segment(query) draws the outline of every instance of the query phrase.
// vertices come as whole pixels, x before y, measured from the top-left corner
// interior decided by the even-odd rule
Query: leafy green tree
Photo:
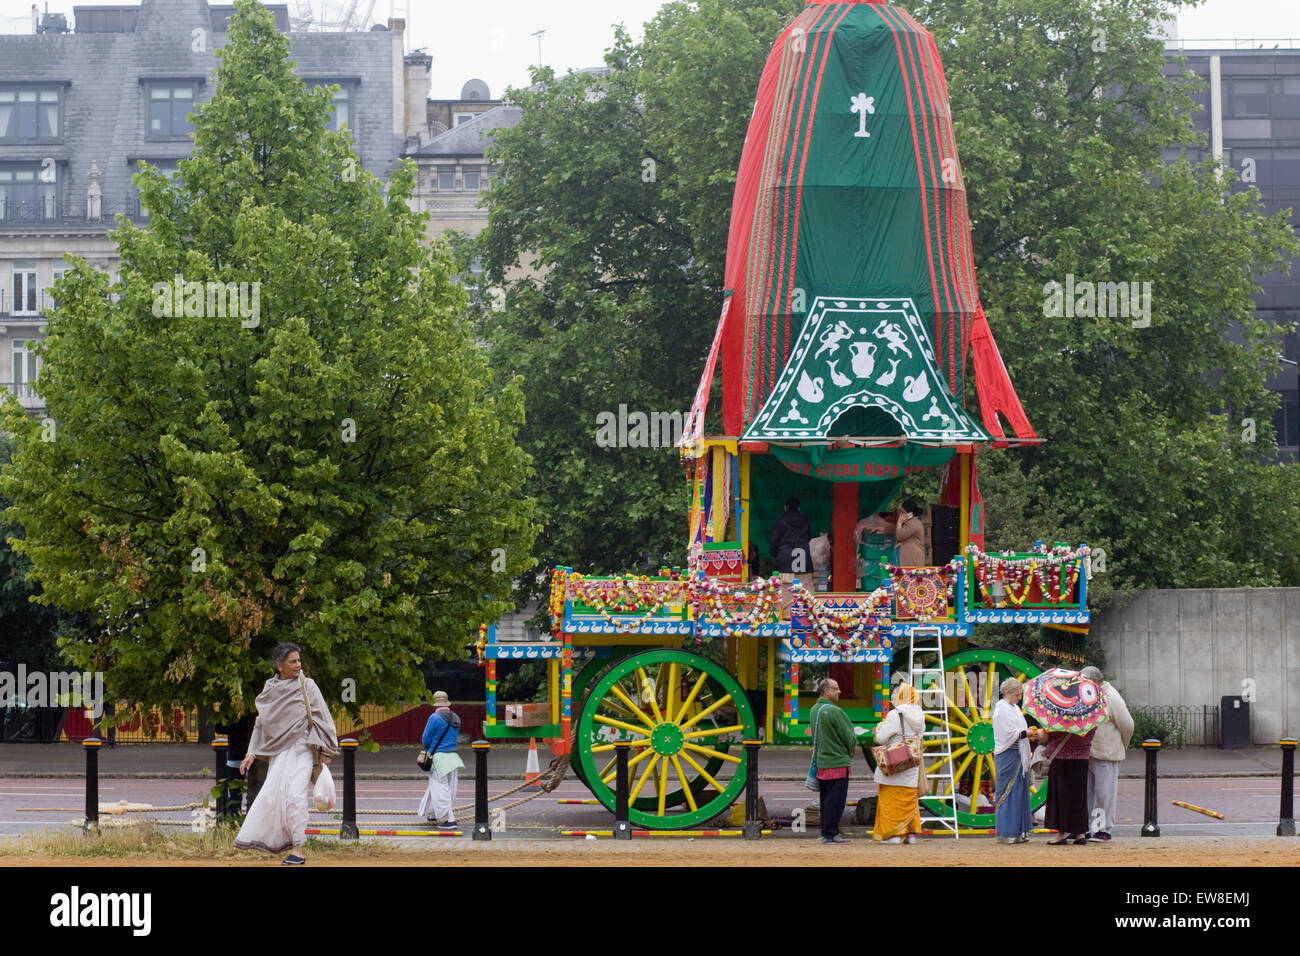
[[[153,168],[136,177],[151,223],[146,231],[125,223],[114,233],[122,259],[117,283],[76,260],[63,281],[43,351],[42,392],[55,427],[43,428],[9,404],[4,427],[17,436],[14,456],[0,483],[27,535],[10,543],[30,561],[42,602],[94,614],[93,638],[63,649],[78,667],[103,669],[115,697],[152,705],[220,705],[240,714],[269,672],[269,651],[278,641],[295,640],[328,699],[384,704],[426,693],[419,665],[427,653],[453,653],[470,639],[477,624],[507,610],[510,583],[532,565],[533,505],[525,493],[531,464],[514,439],[523,417],[521,390],[513,381],[493,384],[482,349],[472,340],[447,249],[424,243],[424,222],[408,208],[414,173],[409,162],[394,172],[386,190],[360,167],[348,136],[324,129],[331,94],[307,90],[287,59],[287,41],[260,3],[239,2],[221,58],[216,94],[195,115],[196,154],[182,162],[175,186]],[[176,282],[229,284],[242,294],[219,306],[224,284],[172,296]]]

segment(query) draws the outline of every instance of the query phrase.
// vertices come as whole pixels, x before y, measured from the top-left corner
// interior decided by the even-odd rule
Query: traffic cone
[[[528,754],[525,771],[525,780],[526,790],[541,790],[540,780],[541,777],[536,738],[530,738]]]

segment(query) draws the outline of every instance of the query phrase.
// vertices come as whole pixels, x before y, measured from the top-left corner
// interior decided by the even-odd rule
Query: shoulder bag
[[[818,711],[813,725],[812,740],[812,753],[810,759],[810,765],[805,784],[806,790],[821,791],[821,781],[817,778],[816,757],[817,729],[824,709],[829,704],[824,704]]]
[[[872,746],[873,756],[882,773],[887,776],[899,773],[920,765],[921,761],[921,737],[906,735],[903,715],[899,711],[899,735],[889,743]]]
[[[417,756],[417,765],[420,770],[424,772],[428,772],[432,770],[432,759],[433,753],[436,753],[446,735],[451,728],[450,722],[445,720],[446,726],[431,751],[422,749]]]

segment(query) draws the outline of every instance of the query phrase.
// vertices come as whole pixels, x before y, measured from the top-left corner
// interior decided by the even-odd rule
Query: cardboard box
[[[545,725],[551,723],[551,706],[549,702],[540,703],[512,704],[505,704],[505,725],[509,727],[532,727]]]

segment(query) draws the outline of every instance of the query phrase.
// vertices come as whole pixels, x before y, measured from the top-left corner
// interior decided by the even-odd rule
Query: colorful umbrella
[[[1099,685],[1081,676],[1080,672],[1056,667],[1024,683],[1024,709],[1049,731],[1085,734],[1108,719],[1106,698]]]

